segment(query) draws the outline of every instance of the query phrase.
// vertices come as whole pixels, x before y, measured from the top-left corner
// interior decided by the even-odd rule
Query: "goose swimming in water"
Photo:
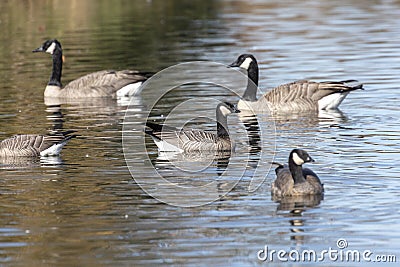
[[[280,164],[275,170],[277,178],[272,184],[271,187],[272,195],[277,197],[294,196],[311,195],[315,195],[322,194],[324,190],[320,180],[318,176],[311,170],[307,168],[302,168],[302,164],[309,162],[315,162],[309,155],[306,151],[299,149],[295,149],[290,152],[288,163],[288,167]]]
[[[51,54],[53,59],[53,66],[51,76],[44,93],[44,97],[73,98],[108,97],[113,97],[132,96],[140,93],[140,86],[147,78],[135,70],[123,70],[119,71],[107,70],[100,71],[88,74],[70,82],[64,87],[62,87],[61,78],[62,73],[63,57],[62,48],[60,42],[55,39],[46,41],[38,48],[33,50],[32,52],[43,52]]]
[[[9,157],[28,157],[51,156],[57,156],[70,139],[76,137],[76,135],[69,135],[74,131],[70,131],[62,133],[47,135],[23,134],[15,135],[0,142],[0,157],[4,158]]]
[[[239,67],[247,71],[248,79],[248,84],[242,99],[239,100],[238,107],[241,110],[250,110],[262,112],[275,111],[292,111],[315,110],[325,110],[336,109],[350,92],[359,89],[363,89],[363,85],[356,80],[334,81],[317,82],[306,80],[301,80],[281,85],[264,94],[258,101],[256,96],[259,77],[259,71],[257,61],[253,55],[249,54],[243,54],[238,57],[236,61],[229,65],[231,67]]]
[[[211,132],[198,130],[179,130],[175,128],[148,122],[145,125],[151,129],[144,131],[152,137],[157,146],[160,151],[190,152],[197,151],[232,151],[234,148],[234,142],[230,139],[228,129],[227,120],[227,116],[232,113],[238,113],[240,112],[232,103],[224,102],[217,105],[216,111],[217,129],[217,134]]]

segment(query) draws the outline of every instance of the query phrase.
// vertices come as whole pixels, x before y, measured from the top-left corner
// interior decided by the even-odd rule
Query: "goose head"
[[[289,156],[289,162],[292,161],[295,165],[300,166],[304,164],[304,163],[313,162],[314,162],[314,158],[313,160],[306,151],[301,149],[295,149],[293,150],[292,150]]]
[[[240,110],[237,109],[236,105],[233,104],[228,102],[223,102],[219,104],[218,103],[217,109],[220,113],[226,117],[227,116],[232,113],[240,113]]]
[[[239,67],[248,71],[253,68],[258,68],[257,60],[255,58],[252,54],[243,54],[239,56],[236,61],[229,65],[231,67]]]
[[[41,46],[33,50],[32,52],[43,52],[47,53],[52,54],[57,50],[60,50],[61,52],[62,48],[61,45],[59,41],[55,39],[51,40],[48,40],[44,42]]]
[[[255,101],[258,99],[256,98],[259,76],[259,72],[257,60],[255,58],[252,54],[243,54],[238,57],[236,61],[229,65],[229,67],[233,68],[238,67],[242,69],[246,70],[248,78],[248,82],[246,90],[243,96],[243,99],[249,101]]]

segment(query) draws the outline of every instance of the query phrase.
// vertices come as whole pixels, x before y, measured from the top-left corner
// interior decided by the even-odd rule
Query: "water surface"
[[[349,249],[370,250],[375,254],[397,254],[400,247],[399,220],[399,141],[400,115],[398,90],[400,67],[400,22],[397,15],[400,3],[396,1],[329,1],[318,0],[277,2],[273,1],[192,1],[183,4],[178,1],[113,1],[18,2],[6,1],[0,3],[0,134],[3,139],[17,133],[47,133],[53,130],[76,130],[80,136],[67,145],[59,158],[26,162],[1,162],[0,261],[2,265],[63,266],[122,265],[126,266],[154,264],[244,266],[267,264],[257,260],[257,252],[266,245],[272,249],[314,249],[318,251],[336,247],[338,238],[346,238]],[[261,90],[265,92],[276,85],[298,79],[333,80],[358,79],[364,83],[365,90],[351,93],[341,105],[341,112],[320,115],[297,114],[274,116],[257,115],[260,127],[277,130],[275,134],[260,143],[256,138],[249,149],[247,136],[242,134],[246,127],[242,117],[232,115],[229,119],[231,132],[238,143],[238,150],[230,158],[223,157],[206,168],[201,177],[176,171],[167,160],[160,158],[151,139],[146,138],[148,154],[132,149],[127,158],[143,162],[143,168],[135,169],[136,176],[151,183],[153,178],[146,170],[153,165],[175,182],[193,185],[216,182],[213,194],[223,193],[234,184],[233,189],[211,204],[185,208],[168,205],[148,195],[132,178],[125,161],[122,145],[122,132],[126,125],[125,114],[128,109],[132,148],[139,147],[143,128],[135,119],[142,120],[149,106],[148,101],[159,91],[143,91],[142,96],[133,99],[128,108],[129,100],[89,100],[50,106],[43,101],[43,90],[50,74],[51,63],[49,55],[30,53],[47,38],[58,38],[62,43],[66,60],[63,71],[63,83],[89,72],[104,69],[139,69],[143,71],[156,72],[177,63],[198,60],[207,60],[229,64],[241,53],[253,53],[259,61]],[[258,160],[284,162],[293,147],[304,147],[317,162],[310,167],[321,176],[326,192],[324,197],[277,202],[271,198],[269,187],[275,176],[267,167],[265,182],[253,193],[248,190]],[[200,85],[195,90],[190,85],[173,91],[152,112],[152,119],[160,121],[177,103],[189,99],[198,99],[187,113],[182,113],[171,122],[185,122],[192,113],[203,114],[209,107],[205,97],[235,101],[236,97],[217,88]],[[196,192],[181,193],[172,187],[162,193],[179,199],[196,199]],[[185,168],[198,167],[202,157],[174,159]],[[210,119],[196,120],[207,130],[214,130],[215,122]],[[231,175],[220,176],[228,163]],[[244,161],[250,161],[243,173]],[[260,157],[261,146],[266,156]],[[329,266],[339,262],[326,261]]]

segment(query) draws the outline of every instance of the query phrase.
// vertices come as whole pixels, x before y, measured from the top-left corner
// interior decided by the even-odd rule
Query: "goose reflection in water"
[[[344,123],[348,120],[347,116],[340,110],[322,110],[318,111],[307,111],[299,113],[275,113],[270,116],[269,120],[274,120],[277,130],[283,130],[294,129],[300,127],[329,127],[332,125],[336,125]]]
[[[91,112],[95,113],[97,112],[104,113],[108,112],[110,114],[117,111],[121,112],[125,111],[127,107],[137,109],[138,112],[142,112],[144,108],[143,101],[141,96],[133,96],[131,97],[121,97],[116,99],[110,98],[100,98],[78,99],[70,99],[48,98],[44,98],[44,103],[47,107],[56,106],[62,106],[67,107],[75,110],[79,110],[83,113]]]
[[[239,118],[245,127],[246,129],[248,139],[249,151],[250,154],[257,154],[258,152],[262,150],[261,135],[261,131],[259,122],[257,117],[258,116],[253,113],[246,111],[239,113]]]
[[[0,158],[0,169],[8,169],[6,170],[15,169],[28,169],[28,171],[36,167],[51,167],[60,166],[64,163],[61,157],[59,156],[45,156],[47,157],[42,157],[38,158],[34,157],[29,158],[23,157],[14,157]]]
[[[277,197],[273,195],[271,197],[274,202],[278,203],[277,210],[278,215],[283,211],[283,216],[289,218],[290,230],[292,233],[290,236],[291,240],[295,240],[301,244],[305,237],[304,231],[305,232],[307,218],[305,220],[302,213],[306,211],[316,207],[320,204],[323,199],[323,193],[318,195],[289,196],[283,197]],[[285,211],[289,211],[287,213]]]
[[[186,152],[163,152],[159,151],[156,159],[151,161],[157,170],[157,171],[161,173],[166,172],[171,173],[171,170],[175,170],[177,172],[177,176],[182,176],[183,172],[190,174],[199,173],[199,175],[204,175],[204,173],[210,175],[210,172],[220,176],[224,173],[228,166],[232,155],[231,151],[210,151]]]
[[[158,177],[152,176],[146,178],[146,184],[150,189],[148,191],[158,198],[172,205],[187,206],[192,206],[203,205],[220,199],[226,195],[239,182],[241,177],[237,175],[235,167],[229,166],[237,164],[238,159],[231,160],[235,156],[229,151],[204,151],[202,152],[192,152],[188,153],[168,152],[150,153],[151,163],[154,171],[158,172]]]

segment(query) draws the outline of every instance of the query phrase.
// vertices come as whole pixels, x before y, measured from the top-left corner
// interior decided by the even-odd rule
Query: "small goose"
[[[72,138],[77,136],[75,135],[69,135],[74,131],[70,131],[51,135],[45,135],[23,134],[15,135],[0,142],[0,158],[15,157],[28,157],[51,156],[57,156],[61,151],[63,147]]]
[[[337,109],[349,92],[359,89],[363,89],[363,85],[355,80],[317,82],[306,80],[301,80],[286,84],[281,85],[264,94],[258,101],[256,96],[259,76],[259,71],[257,62],[254,56],[250,54],[241,54],[238,59],[229,66],[231,67],[239,67],[247,70],[248,78],[248,84],[245,92],[242,98],[238,103],[238,108],[241,110],[266,111],[291,111],[314,110],[326,110]]]
[[[161,151],[190,152],[197,151],[232,151],[234,148],[234,142],[230,140],[227,123],[227,116],[232,113],[238,113],[240,112],[233,104],[226,102],[218,104],[216,108],[217,134],[200,130],[179,130],[175,128],[148,122],[146,124],[151,130],[144,131],[152,137],[160,152]]]
[[[314,160],[310,157],[306,151],[299,149],[295,149],[290,152],[288,163],[288,168],[282,165],[277,163],[276,164],[280,165],[275,170],[277,177],[275,181],[273,182],[271,187],[272,195],[277,197],[294,196],[311,195],[315,195],[322,194],[324,190],[320,180],[316,174],[311,170],[307,168],[302,169],[302,164],[309,162],[314,162]]]
[[[120,71],[106,70],[96,72],[88,74],[70,82],[63,89],[61,82],[62,67],[63,61],[62,48],[60,42],[55,39],[46,41],[38,48],[33,50],[32,52],[43,52],[51,54],[53,58],[53,66],[51,76],[44,93],[44,97],[73,98],[102,97],[118,97],[138,95],[140,86],[147,78],[141,75],[138,71],[132,70],[124,70]]]

